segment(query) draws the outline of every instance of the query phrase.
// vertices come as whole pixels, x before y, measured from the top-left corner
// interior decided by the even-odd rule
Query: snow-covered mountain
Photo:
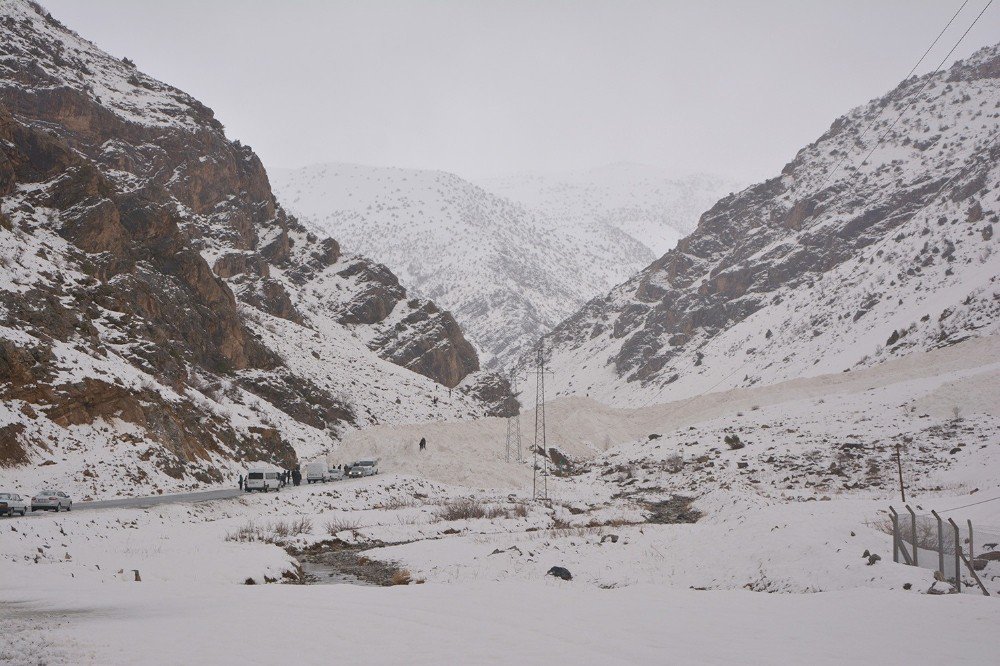
[[[672,176],[665,170],[646,165],[622,162],[587,170],[553,174],[529,173],[509,175],[478,181],[484,188],[517,202],[547,219],[555,226],[581,227],[603,223],[624,232],[648,247],[654,256],[659,256],[673,248],[679,239],[693,231],[701,214],[722,197],[742,187],[736,180],[709,174],[698,174],[681,177]]]
[[[501,412],[512,407],[505,380],[479,372],[478,357],[451,315],[428,301],[409,297],[395,276],[382,265],[342,251],[334,239],[313,234],[277,206],[261,162],[249,147],[228,140],[212,111],[188,95],[139,72],[131,61],[113,58],[66,28],[39,6],[24,0],[5,0],[0,6],[0,447],[0,467],[44,464],[52,483],[86,477],[97,492],[113,479],[126,479],[137,489],[222,481],[224,470],[258,458],[291,466],[297,457],[329,449],[345,430],[380,422]]]
[[[1000,49],[990,46],[945,71],[909,78],[886,95],[839,117],[825,134],[799,152],[777,177],[722,199],[702,216],[694,232],[632,279],[591,302],[556,328],[547,339],[554,376],[550,387],[560,394],[585,394],[610,403],[631,404],[682,397],[713,389],[766,383],[798,376],[842,371],[1000,330],[1000,259],[994,234],[1000,212]]]
[[[654,249],[680,236],[673,224],[682,225],[688,199],[697,199],[696,208],[715,200],[722,186],[711,196],[706,193],[717,185],[711,178],[699,178],[686,185],[661,183],[648,172],[615,168],[573,176],[567,181],[511,178],[503,188],[524,201],[520,204],[447,172],[373,167],[350,164],[322,164],[291,170],[271,170],[275,192],[283,204],[319,233],[336,235],[350,249],[385,263],[420,295],[450,308],[482,352],[486,365],[503,366],[583,303],[628,278],[655,257]],[[691,211],[689,225],[697,216]]]

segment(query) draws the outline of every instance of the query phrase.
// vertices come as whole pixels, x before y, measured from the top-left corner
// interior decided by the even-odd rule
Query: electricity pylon
[[[535,413],[534,453],[533,466],[533,499],[548,499],[547,482],[549,474],[548,455],[546,440],[544,377],[547,372],[545,368],[544,347],[544,339],[540,339],[538,346],[536,364],[536,390]],[[539,465],[537,460],[540,453],[544,467],[542,473],[543,480],[541,490],[538,486]]]
[[[506,461],[510,463],[512,452],[516,451],[516,459],[519,463],[523,461],[520,427],[520,404],[517,408],[517,413],[507,418],[506,455]],[[510,381],[511,392],[516,398],[518,394],[516,370],[511,370]]]

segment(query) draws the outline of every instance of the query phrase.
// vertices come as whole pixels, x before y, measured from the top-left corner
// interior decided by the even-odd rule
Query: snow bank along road
[[[921,510],[946,509],[1000,496],[1000,361],[985,353],[994,338],[855,373],[815,378],[636,410],[591,409],[588,401],[561,401],[553,411],[561,446],[575,457],[572,474],[550,478],[550,501],[530,500],[530,464],[506,463],[490,422],[421,425],[369,433],[346,442],[343,457],[379,455],[384,472],[377,477],[199,502],[175,502],[50,515],[52,519],[0,521],[0,661],[58,664],[239,663],[284,657],[308,664],[333,659],[369,663],[820,663],[993,663],[1000,652],[1000,560],[990,560],[979,574],[993,597],[982,597],[968,580],[965,595],[929,596],[934,571],[892,563],[892,539],[881,527],[887,506],[896,502],[895,444],[901,445],[909,500]],[[319,553],[346,546],[393,569],[394,587],[266,584],[299,581],[297,560],[306,549]],[[947,515],[985,527],[1000,526],[1000,502],[992,500]],[[553,565],[571,570],[570,582],[545,575]],[[662,525],[665,505],[675,512],[670,520],[697,521]],[[416,452],[419,433],[427,433],[428,451]],[[598,437],[601,427],[615,434],[610,443]]]

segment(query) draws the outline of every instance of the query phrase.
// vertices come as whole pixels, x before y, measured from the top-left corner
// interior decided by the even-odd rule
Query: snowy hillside
[[[505,382],[479,371],[478,357],[451,315],[426,300],[410,298],[391,271],[360,256],[342,253],[336,241],[310,233],[275,204],[265,171],[252,149],[227,139],[213,112],[186,94],[140,73],[130,61],[111,57],[58,22],[37,5],[21,0],[0,3],[0,427],[0,478],[42,468],[44,484],[85,483],[87,494],[100,495],[125,487],[145,489],[182,488],[224,480],[247,460],[267,460],[291,467],[298,456],[330,449],[348,429],[418,417],[465,417],[509,409]]]
[[[489,190],[519,203],[546,219],[557,228],[566,227],[584,228],[597,224],[604,224],[620,230],[648,247],[654,256],[659,256],[673,248],[679,239],[693,231],[701,214],[724,196],[741,188],[736,181],[715,175],[701,174],[675,178],[662,169],[635,163],[616,163],[593,169],[553,174],[533,173],[517,174],[481,180],[479,184]]]
[[[996,549],[1000,458],[1000,404],[995,400],[1000,370],[1000,337],[992,335],[890,361],[873,368],[732,391],[638,409],[614,409],[575,397],[550,403],[555,443],[571,455],[571,469],[549,479],[549,500],[532,500],[531,463],[504,460],[502,418],[379,428],[353,432],[333,462],[376,451],[384,464],[380,475],[194,503],[176,498],[150,508],[77,507],[73,513],[6,519],[0,562],[11,581],[0,588],[1,661],[50,664],[235,663],[296,653],[306,663],[328,662],[331,644],[365,644],[362,661],[408,664],[501,663],[633,663],[991,663],[1000,646],[994,629],[1000,616],[1000,558]],[[886,521],[888,507],[897,505],[895,445],[901,445],[907,496],[922,518],[934,509],[963,527],[972,520],[977,538],[965,544],[989,599],[969,572],[962,573],[960,594],[935,577],[938,558],[922,556],[920,567],[896,563]],[[412,444],[420,432],[428,436],[428,451],[418,452]],[[709,628],[724,625],[732,640],[721,641]],[[327,641],[302,641],[303,631],[329,637]],[[567,570],[569,581],[548,574],[555,565]],[[951,410],[957,397],[965,408],[960,419]],[[886,641],[886,632],[909,638]]]
[[[271,177],[279,201],[319,233],[335,235],[349,249],[382,261],[419,295],[432,299],[450,309],[480,349],[485,365],[500,366],[510,363],[525,348],[587,300],[628,278],[656,256],[655,247],[675,241],[679,233],[671,225],[688,205],[699,210],[718,199],[710,181],[696,180],[687,186],[662,186],[650,175],[612,169],[575,176],[573,191],[554,186],[523,206],[446,172],[372,167],[348,164],[322,164],[291,170],[272,170]],[[607,200],[614,205],[604,210],[598,202]],[[698,213],[690,212],[688,223],[692,225]]]
[[[703,215],[695,231],[645,270],[561,323],[549,337],[555,392],[586,395],[614,404],[639,404],[693,395],[706,390],[767,383],[798,376],[842,371],[1000,331],[1000,254],[996,251],[1000,188],[1000,49],[992,46],[945,71],[905,81],[894,90],[836,120],[827,133],[798,153],[779,176],[722,200]]]

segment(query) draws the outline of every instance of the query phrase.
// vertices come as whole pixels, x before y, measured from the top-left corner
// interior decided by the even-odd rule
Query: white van
[[[248,471],[244,486],[245,492],[260,491],[258,492],[276,491],[281,487],[281,470],[275,467],[260,468],[252,468]]]
[[[329,480],[329,472],[327,462],[323,460],[304,463],[302,467],[303,477],[307,483],[324,482]]]
[[[378,459],[373,460],[363,460],[357,461],[351,465],[348,474],[348,476],[353,478],[371,476],[378,474]]]

